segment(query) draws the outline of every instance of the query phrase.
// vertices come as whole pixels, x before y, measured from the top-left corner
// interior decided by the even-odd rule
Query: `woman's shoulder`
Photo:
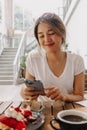
[[[33,58],[39,58],[43,56],[42,52],[38,49],[36,50],[37,49],[30,51],[28,55],[28,57]]]
[[[67,53],[67,54],[69,58],[69,59],[74,60],[78,60],[78,59],[82,60],[83,59],[81,55],[74,53]]]

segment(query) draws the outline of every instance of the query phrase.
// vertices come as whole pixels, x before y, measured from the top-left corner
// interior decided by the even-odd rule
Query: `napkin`
[[[85,100],[84,100],[76,102],[74,103],[87,107],[87,99]]]

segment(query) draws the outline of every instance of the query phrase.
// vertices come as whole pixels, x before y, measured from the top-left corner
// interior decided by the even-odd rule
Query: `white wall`
[[[67,37],[69,45],[69,50],[71,50],[73,52],[78,53],[83,56],[83,57],[85,61],[86,69],[87,67],[87,56],[84,55],[87,55],[87,0],[80,0],[80,1],[72,16],[71,17],[71,18],[66,27],[67,29]]]

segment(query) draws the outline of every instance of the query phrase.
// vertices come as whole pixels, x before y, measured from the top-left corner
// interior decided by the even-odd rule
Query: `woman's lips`
[[[55,44],[53,43],[48,43],[50,44],[45,44],[45,46],[53,46]]]

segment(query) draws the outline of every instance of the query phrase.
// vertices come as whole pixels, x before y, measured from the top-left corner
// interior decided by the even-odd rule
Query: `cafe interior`
[[[66,27],[67,34],[65,48],[64,46],[65,51],[69,51],[71,53],[75,53],[80,55],[83,57],[85,66],[85,80],[84,87],[85,85],[84,96],[84,100],[76,102],[67,102],[60,101],[60,100],[56,102],[52,101],[46,102],[48,101],[38,101],[24,100],[21,95],[20,93],[21,89],[24,84],[25,73],[26,67],[26,59],[28,54],[34,49],[38,49],[37,41],[36,40],[33,33],[34,26],[36,18],[36,17],[33,16],[32,11],[28,10],[24,7],[23,2],[29,4],[29,1],[21,0],[23,1],[17,0],[0,0],[0,115],[2,115],[8,108],[9,110],[12,105],[14,107],[12,108],[28,109],[33,114],[32,118],[38,117],[35,119],[36,120],[32,119],[34,121],[30,121],[25,129],[22,129],[18,128],[16,129],[19,130],[23,130],[27,129],[32,130],[51,130],[55,129],[52,125],[50,121],[56,117],[57,117],[59,112],[64,110],[74,110],[82,112],[84,111],[87,115],[87,51],[86,46],[87,40],[86,36],[87,32],[86,26],[87,28],[87,20],[86,16],[87,8],[87,1],[85,0],[60,0],[60,3],[55,11],[61,18],[63,21]],[[0,125],[0,130],[9,130],[11,129],[7,127],[2,129],[1,124]],[[53,122],[57,128],[61,127],[59,123]],[[81,130],[87,130],[87,125],[86,128],[82,129]],[[77,128],[76,129],[76,130],[80,130],[81,127]],[[40,5],[39,4],[37,3],[39,7]],[[56,4],[55,0],[54,0],[55,4]],[[15,128],[12,130],[16,130]],[[34,2],[33,5],[35,4]],[[62,129],[65,130],[67,129]]]

